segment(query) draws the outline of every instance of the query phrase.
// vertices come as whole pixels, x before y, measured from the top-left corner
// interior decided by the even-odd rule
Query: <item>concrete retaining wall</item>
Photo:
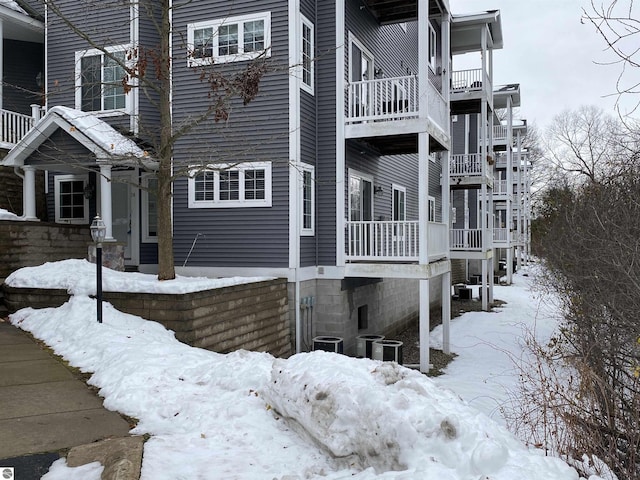
[[[291,355],[286,278],[231,286],[213,290],[181,294],[159,294],[104,292],[104,300],[110,303],[118,310],[155,321],[174,331],[177,339],[190,345],[224,353],[240,349],[269,352],[275,356],[284,357]],[[27,306],[38,308],[61,306],[70,296],[63,290],[51,290],[16,288],[4,285],[5,305],[12,312]]]

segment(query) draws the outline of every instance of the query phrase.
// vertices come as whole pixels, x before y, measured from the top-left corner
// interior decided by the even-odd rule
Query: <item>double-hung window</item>
[[[188,61],[189,67],[254,59],[261,55],[270,56],[271,31],[271,17],[270,12],[263,12],[253,14],[199,22],[187,25]]]
[[[88,199],[84,196],[84,191],[88,181],[87,175],[59,175],[55,177],[54,185],[55,207],[55,221],[58,223],[68,223],[85,224],[89,222],[88,203]]]
[[[301,56],[301,72],[302,88],[312,95],[314,94],[314,25],[307,18],[301,15],[301,31],[302,35]]]
[[[314,236],[315,214],[315,171],[313,166],[305,164],[300,164],[301,182],[301,234],[304,236]]]
[[[127,62],[127,46],[122,46],[107,48],[108,54],[96,49],[76,52],[76,108],[83,111],[98,111],[123,110],[127,108],[127,97],[124,84],[124,80],[127,75],[124,66]]]
[[[189,208],[215,208],[238,207],[271,207],[271,162],[252,162],[234,165],[211,165],[204,168],[192,167],[188,181]]]

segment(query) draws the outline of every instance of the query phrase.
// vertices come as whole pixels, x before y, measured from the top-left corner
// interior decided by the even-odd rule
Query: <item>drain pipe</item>
[[[202,237],[206,237],[206,235],[202,233],[198,232],[194,238],[192,245],[187,255],[183,264],[183,268],[187,266],[186,265],[195,246],[199,237],[202,236]]]

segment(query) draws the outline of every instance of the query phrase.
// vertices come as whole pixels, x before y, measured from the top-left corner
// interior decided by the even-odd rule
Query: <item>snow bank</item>
[[[332,456],[342,458],[361,469],[372,467],[377,473],[407,470],[421,476],[408,478],[467,479],[489,478],[497,480],[553,478],[578,479],[577,473],[560,460],[542,456],[525,448],[507,431],[476,410],[466,405],[451,392],[438,388],[433,381],[418,372],[401,367],[394,363],[383,363],[320,352],[296,355],[287,360],[275,360],[269,385],[264,394],[277,412],[294,421]]]
[[[0,220],[10,220],[17,221],[24,220],[23,218],[15,214],[4,209],[0,208]]]
[[[72,259],[56,262],[50,262],[34,267],[25,267],[12,273],[5,281],[9,286],[23,288],[64,289],[69,293],[75,295],[94,295],[96,290],[96,271],[95,264],[79,259]],[[178,276],[173,280],[159,281],[156,275],[146,274],[135,272],[121,272],[112,270],[105,267],[102,271],[103,277],[103,291],[120,292],[151,293],[180,294],[269,280],[274,277],[234,277],[215,279],[200,277],[186,277]]]

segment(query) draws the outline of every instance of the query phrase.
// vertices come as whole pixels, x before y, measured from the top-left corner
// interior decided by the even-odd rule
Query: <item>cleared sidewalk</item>
[[[0,465],[7,466],[2,460],[39,453],[60,451],[114,437],[129,437],[130,424],[117,413],[105,409],[100,398],[49,352],[42,348],[25,333],[0,318]],[[16,478],[20,478],[16,470]]]

